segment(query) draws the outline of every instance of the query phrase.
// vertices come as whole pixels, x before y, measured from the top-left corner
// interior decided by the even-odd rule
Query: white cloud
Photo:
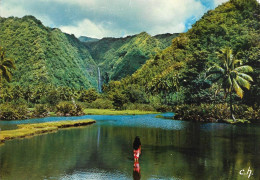
[[[2,8],[0,13],[6,8],[10,11],[4,10],[3,14],[5,17],[11,15],[20,17],[26,14],[30,14],[43,21],[44,25],[61,28],[65,32],[78,36],[82,35],[96,37],[104,37],[113,36],[117,37],[126,35],[139,33],[145,31],[153,35],[161,33],[165,33],[184,32],[186,28],[186,21],[193,16],[197,20],[204,14],[208,7],[204,7],[200,1],[196,0],[114,0],[34,0],[33,3],[29,0],[4,0],[6,7]],[[65,18],[64,13],[72,13]],[[65,12],[64,11],[64,6],[70,10]],[[52,9],[52,4],[56,3],[54,9]],[[220,3],[221,0],[216,0],[214,1]],[[49,4],[49,10],[46,5]],[[40,5],[44,3],[44,7]],[[37,11],[37,7],[40,11]]]
[[[83,21],[79,22],[74,26],[61,26],[60,29],[64,32],[71,34],[75,34],[78,37],[82,35],[83,35],[95,38],[101,38],[105,36],[108,36],[106,35],[111,33],[109,31],[104,29],[102,25],[98,25],[94,23],[88,19],[84,19]]]
[[[223,3],[230,1],[228,0],[214,0],[214,3],[215,7],[222,4]]]
[[[8,1],[3,1],[3,4],[0,0],[0,16],[3,17],[9,17],[11,16],[20,17],[20,18],[26,15],[34,15],[30,10],[26,10],[23,6],[19,6],[19,5],[14,3],[15,1],[10,2],[10,4],[9,5]],[[51,19],[47,14],[45,15],[38,15],[37,18],[45,25],[50,26],[54,26],[54,22]]]
[[[77,28],[84,28],[84,23],[86,25],[85,30],[89,25],[89,23],[78,22],[76,26],[66,27],[66,31],[77,35],[84,32],[99,33],[94,36],[99,37],[100,35],[107,36],[122,36],[121,32],[125,32],[127,34],[131,34],[138,33],[142,31],[146,31],[153,35],[161,33],[174,32],[181,32],[185,31],[185,21],[193,15],[197,20],[204,14],[205,8],[199,1],[191,0],[159,0],[131,0],[127,1],[117,0],[97,0],[85,1],[79,0],[73,1],[63,0],[62,2],[72,3],[80,5],[81,9],[91,9],[97,16],[101,17],[103,16],[111,25],[107,24],[104,27],[104,22],[97,22],[92,21],[91,27],[93,27],[89,29],[96,29],[96,31],[88,30],[90,31],[84,30],[77,30]],[[83,35],[91,36],[91,34],[80,34]],[[113,25],[117,25],[117,28],[115,30]],[[65,27],[61,27],[62,30],[65,30]],[[135,33],[133,29],[137,29]],[[54,0],[57,1],[62,1],[60,0]]]
[[[5,17],[13,16],[22,17],[28,13],[23,9],[23,7],[19,6],[12,7],[7,4],[8,3],[2,3],[0,0],[0,16]]]

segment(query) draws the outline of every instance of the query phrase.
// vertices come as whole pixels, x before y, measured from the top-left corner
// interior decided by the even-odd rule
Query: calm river
[[[0,146],[0,180],[47,180],[105,179],[151,179],[193,179],[197,180],[206,179],[228,179],[232,180],[237,179],[260,179],[260,125],[231,125],[219,123],[196,123],[155,118],[156,115],[135,115],[117,116],[89,115],[75,118],[48,118],[25,121],[0,122],[0,129],[11,129],[20,123],[53,121],[71,119],[80,119],[91,118],[97,120],[97,123],[86,127],[74,128],[61,130],[56,133],[47,134],[24,139],[7,141],[3,146]],[[139,173],[133,170],[134,161],[133,163],[132,144],[136,135],[140,136],[142,145],[142,154],[139,161],[140,169]]]

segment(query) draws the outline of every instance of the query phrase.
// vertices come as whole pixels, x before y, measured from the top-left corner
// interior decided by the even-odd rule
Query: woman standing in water
[[[141,142],[139,137],[137,136],[136,135],[134,142],[133,141],[133,146],[134,162],[133,177],[134,180],[140,180],[141,178],[140,168],[139,161],[139,157],[141,153]]]
[[[138,162],[140,154],[141,154],[141,142],[139,137],[137,135],[133,143],[133,147],[134,159],[135,162]]]

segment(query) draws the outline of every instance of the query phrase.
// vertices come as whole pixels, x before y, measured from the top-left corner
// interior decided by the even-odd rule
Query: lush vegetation
[[[10,69],[15,69],[15,68],[13,60],[7,59],[5,56],[5,52],[2,48],[1,46],[0,48],[0,84],[1,86],[2,79],[7,80],[9,83],[10,81],[12,76],[11,75]]]
[[[170,45],[174,37],[178,36],[178,34],[166,34],[158,35],[153,37],[143,31],[142,33],[133,36],[129,36],[124,38],[104,38],[99,41],[85,43],[85,44],[93,58],[97,63],[101,70],[102,78],[105,84],[111,80],[118,80],[132,74],[139,68],[151,57],[161,50],[164,49]]]
[[[199,121],[206,122],[223,122],[223,119],[224,120],[230,119],[230,111],[229,107],[230,107],[227,103],[219,104],[204,104],[204,103],[199,105],[193,104],[187,105],[189,104],[179,105],[174,107],[173,110],[176,114],[174,119],[185,120]],[[237,119],[245,119],[249,120],[253,122],[257,122],[257,118],[259,120],[260,111],[259,108],[255,107],[250,107],[246,105],[237,104],[232,107]]]
[[[22,18],[8,17],[10,18],[0,18],[0,30],[1,62],[0,66],[1,72],[0,115],[0,119],[6,120],[19,119],[24,119],[54,115],[71,116],[84,114],[84,109],[88,108],[107,109],[134,109],[155,111],[154,107],[149,107],[149,105],[135,104],[128,102],[127,98],[133,99],[134,94],[125,96],[125,99],[118,98],[115,93],[112,95],[99,95],[96,91],[98,83],[98,79],[97,64],[106,66],[109,61],[109,66],[115,66],[120,62],[119,68],[113,68],[113,77],[117,79],[130,75],[144,63],[153,54],[157,51],[168,46],[176,35],[168,34],[160,35],[153,37],[145,33],[125,38],[105,38],[101,40],[83,37],[79,40],[72,35],[66,34],[55,28],[54,29],[43,26],[41,22],[32,16],[26,16]],[[112,73],[109,71],[101,68],[102,75]],[[89,41],[85,45],[82,41]],[[122,58],[125,54],[128,58]],[[110,62],[111,58],[116,59]],[[126,104],[125,103],[129,104],[129,108]],[[13,77],[10,83],[11,77]]]
[[[19,85],[25,87],[30,85],[37,86],[44,84],[51,84],[56,87],[60,86],[78,89],[82,87],[86,89],[91,88],[97,88],[97,82],[98,78],[97,65],[101,67],[103,80],[113,77],[112,79],[120,79],[135,72],[150,56],[160,50],[169,46],[173,38],[178,35],[165,34],[152,37],[146,33],[143,33],[125,38],[105,38],[101,40],[85,37],[81,37],[78,39],[73,35],[69,35],[60,31],[59,29],[45,27],[41,22],[32,16],[26,16],[22,18],[11,17],[5,18],[0,17],[0,46],[5,48],[7,57],[14,60],[17,68],[13,75],[13,80],[12,84]],[[80,41],[88,41],[85,43]]]
[[[7,140],[19,138],[25,138],[25,137],[37,135],[46,133],[51,132],[56,132],[59,128],[76,127],[81,126],[85,126],[90,124],[95,123],[95,120],[88,119],[84,120],[77,120],[67,121],[51,122],[32,124],[26,124],[18,125],[18,129],[12,130],[8,130],[0,131],[0,143],[1,143]]]
[[[11,84],[27,87],[30,85],[34,87],[40,85],[44,88],[46,84],[51,84],[55,86],[64,86],[79,89],[81,87],[88,88],[97,86],[97,68],[95,63],[88,51],[76,37],[63,33],[58,29],[53,29],[43,26],[41,22],[32,16],[26,16],[22,18],[16,18],[12,17],[6,18],[0,18],[0,45],[6,49],[6,57],[15,60],[16,69],[13,73],[13,83]]]
[[[171,46],[159,53],[149,60],[131,76],[127,77],[120,81],[111,81],[108,86],[104,86],[104,91],[109,94],[116,93],[126,95],[129,89],[134,86],[136,91],[144,97],[143,101],[152,104],[163,104],[169,106],[178,106],[186,103],[191,109],[203,103],[209,106],[216,104],[225,103],[225,94],[222,90],[219,94],[214,95],[218,87],[212,79],[206,79],[206,75],[208,69],[216,64],[221,67],[222,59],[218,56],[223,48],[228,47],[232,49],[234,58],[240,61],[244,66],[251,66],[254,70],[247,71],[249,76],[253,79],[250,90],[247,88],[241,87],[244,92],[244,95],[242,100],[236,95],[227,96],[227,101],[235,105],[239,105],[243,104],[259,113],[260,95],[260,63],[259,59],[260,45],[260,23],[259,18],[260,12],[259,3],[255,0],[244,1],[242,0],[232,0],[214,9],[209,11],[198,21],[197,21],[187,33],[180,34],[179,37],[175,38]],[[191,120],[196,118],[195,110],[193,116],[188,118]],[[259,120],[259,114],[255,117]]]
[[[230,118],[230,114],[235,114],[237,118],[259,119],[260,89],[260,63],[259,59],[260,45],[260,7],[256,0],[231,0],[212,10],[208,11],[200,20],[195,23],[187,33],[159,35],[152,37],[146,33],[142,33],[124,38],[105,38],[99,41],[82,43],[73,36],[61,33],[58,29],[45,28],[39,21],[32,17],[0,19],[0,38],[6,49],[5,56],[15,60],[16,69],[13,73],[13,83],[2,80],[0,119],[20,119],[38,116],[47,116],[55,113],[59,115],[80,115],[87,112],[86,108],[126,110],[167,111],[175,111],[177,119],[208,121]],[[100,67],[103,81],[109,83],[103,85],[103,94],[98,94],[95,89],[97,85],[97,66]],[[168,48],[163,49],[169,45],[170,39],[174,39]],[[212,78],[207,77],[210,73],[215,74]],[[229,47],[225,52],[221,52],[225,47]],[[224,106],[228,101],[231,106]],[[94,87],[94,89],[85,90],[90,87]],[[231,111],[228,118],[226,113]],[[19,46],[22,42],[25,46]],[[216,82],[221,82],[221,86]]]
[[[219,89],[216,91],[221,91],[219,90],[223,89],[226,97],[228,93],[230,96],[230,117],[234,120],[232,121],[236,121],[236,120],[233,114],[232,99],[232,94],[233,90],[242,100],[243,96],[243,92],[242,87],[247,88],[245,89],[249,90],[251,85],[249,81],[253,82],[253,81],[252,77],[246,74],[247,73],[253,72],[253,70],[251,66],[239,66],[242,64],[242,60],[238,60],[233,57],[232,51],[229,47],[225,47],[227,48],[223,49],[219,56],[222,61],[220,66],[216,64],[209,69],[209,76],[213,75],[214,77],[212,81],[213,82],[217,83],[219,85]]]
[[[84,112],[85,114],[90,115],[138,115],[151,114],[155,114],[159,112],[146,111],[138,110],[125,110],[119,111],[112,109],[85,109]]]

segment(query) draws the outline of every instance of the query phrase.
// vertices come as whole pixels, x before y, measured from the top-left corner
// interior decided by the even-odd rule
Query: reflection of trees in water
[[[133,155],[132,146],[135,136],[140,136],[142,144],[142,154],[140,158],[140,163],[142,166],[142,179],[146,179],[150,177],[150,172],[161,177],[177,177],[183,179],[219,179],[220,177],[224,179],[237,179],[239,175],[237,170],[246,169],[250,166],[254,170],[254,177],[259,177],[256,171],[259,167],[259,133],[256,128],[238,128],[235,126],[230,126],[230,128],[218,126],[220,129],[211,129],[208,131],[203,131],[199,124],[190,123],[182,130],[178,130],[172,131],[153,128],[142,128],[93,126],[68,130],[63,130],[56,133],[35,137],[28,139],[10,141],[0,148],[0,178],[7,177],[11,180],[18,176],[21,180],[30,177],[33,179],[41,179],[45,176],[58,177],[62,174],[71,174],[76,170],[87,172],[90,169],[100,169],[106,171],[128,170],[129,176],[132,176]]]
[[[94,145],[91,145],[97,141],[92,138],[93,131],[88,131],[89,126],[88,128],[83,128],[68,130],[60,130],[59,132],[46,135],[38,136],[32,138],[20,140],[16,140],[8,142],[0,149],[1,154],[0,159],[1,164],[0,165],[1,169],[0,174],[2,175],[6,175],[5,172],[11,172],[7,177],[7,179],[16,179],[18,176],[20,180],[29,178],[36,180],[48,176],[58,176],[62,174],[68,170],[73,169],[77,166],[78,159],[82,158],[87,159],[90,154],[87,152],[89,147]],[[9,166],[2,166],[5,162]],[[87,142],[85,137],[89,137]]]
[[[114,127],[104,129],[109,138],[116,137],[119,139],[128,139],[130,145],[136,135],[140,136],[142,143],[143,153],[141,159],[143,169],[147,169],[142,172],[142,177],[150,177],[146,172],[153,172],[153,174],[162,174],[171,178],[174,175],[185,179],[194,178],[220,178],[229,179],[238,178],[240,169],[251,167],[255,169],[259,169],[259,157],[257,155],[259,148],[259,132],[255,132],[255,127],[249,128],[236,128],[236,126],[231,126],[228,129],[225,124],[221,130],[212,129],[211,131],[202,131],[199,124],[190,123],[184,130],[176,131],[170,131],[158,129],[128,128],[127,129]],[[120,146],[121,143],[117,144]]]

